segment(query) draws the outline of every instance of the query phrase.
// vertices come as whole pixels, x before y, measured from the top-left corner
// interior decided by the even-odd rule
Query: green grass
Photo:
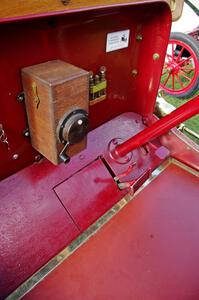
[[[180,99],[167,95],[164,95],[165,100],[169,103],[176,107],[176,108],[180,106],[190,100],[195,96],[198,95],[199,95],[199,91],[197,91],[194,96],[192,96],[191,98],[183,99],[184,100]],[[194,131],[199,134],[199,114],[197,114],[197,115],[191,118],[184,122],[185,125],[190,129]],[[187,134],[189,133],[184,132],[185,134],[195,142],[198,144],[199,144],[199,140],[198,139],[193,137],[194,136]]]

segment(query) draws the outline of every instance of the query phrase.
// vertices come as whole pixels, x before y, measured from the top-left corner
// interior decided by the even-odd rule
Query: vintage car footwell
[[[150,179],[130,198],[126,197],[113,207],[109,212],[93,225],[75,241],[54,258],[14,292],[8,299],[25,295],[22,299],[137,299],[191,299],[198,299],[198,281],[199,271],[197,262],[199,258],[199,229],[197,225],[199,214],[199,197],[198,172],[173,159],[169,159],[158,168],[154,170]]]

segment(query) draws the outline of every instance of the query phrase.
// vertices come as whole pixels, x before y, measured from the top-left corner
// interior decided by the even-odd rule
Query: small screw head
[[[105,66],[101,66],[100,68],[100,72],[103,73],[105,73],[107,69],[106,68]]]
[[[41,160],[41,155],[36,155],[35,157],[35,161],[38,162]]]
[[[69,4],[70,0],[62,0],[60,1],[64,4],[62,5],[66,5]]]
[[[139,42],[143,40],[143,36],[140,34],[139,33],[136,37],[136,41],[138,41]]]
[[[82,160],[86,157],[82,154],[80,156],[79,154],[79,159]]]
[[[80,127],[83,123],[83,120],[81,119],[80,118],[77,122],[79,126],[80,124]]]
[[[160,56],[158,53],[154,53],[153,56],[153,60],[159,60]]]
[[[24,137],[29,137],[30,135],[30,133],[28,129],[25,129],[23,133]]]
[[[21,103],[22,102],[24,102],[25,98],[25,96],[23,92],[17,95],[17,101]]]
[[[138,71],[135,69],[133,69],[131,73],[133,77],[136,77],[138,75]]]
[[[19,155],[17,154],[13,154],[12,158],[13,160],[17,160],[19,157]]]

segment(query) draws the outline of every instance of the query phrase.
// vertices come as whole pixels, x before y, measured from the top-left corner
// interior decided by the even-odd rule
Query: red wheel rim
[[[169,42],[166,55],[165,61],[161,78],[160,87],[167,92],[174,95],[179,95],[185,93],[191,89],[194,85],[198,75],[199,69],[197,57],[195,53],[190,46],[183,42],[172,38]],[[184,55],[186,52],[186,56]]]

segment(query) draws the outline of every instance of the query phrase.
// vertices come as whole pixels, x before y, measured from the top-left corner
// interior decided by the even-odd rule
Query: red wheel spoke
[[[172,74],[172,89],[175,90],[175,81],[174,74]]]
[[[164,75],[169,72],[168,71],[168,70],[165,71],[161,74]]]
[[[166,54],[168,60],[171,61],[173,60],[173,58],[170,54]]]
[[[166,85],[169,79],[170,75],[170,73],[169,73],[166,79],[163,84],[164,85]]]
[[[186,67],[181,67],[181,71],[182,69],[184,72],[188,72],[191,73],[189,72],[195,70],[195,69],[193,66],[192,68],[190,67],[184,66]]]
[[[184,48],[185,47],[182,47],[177,57],[176,61],[178,62],[183,52]]]
[[[179,66],[184,63],[188,61],[193,57],[191,56],[187,58],[182,60],[182,61],[178,63],[178,67]]]
[[[172,42],[172,58],[174,61],[174,44]]]
[[[182,89],[183,87],[184,89],[183,83],[177,73],[176,76],[176,77]]]
[[[160,85],[162,89],[166,92],[171,95],[175,95],[180,98],[182,94],[185,95],[191,93],[193,88],[196,90],[197,88],[197,83],[196,76],[199,71],[199,65],[197,57],[197,50],[195,54],[195,52],[189,44],[189,39],[184,36],[186,35],[180,34],[172,35],[168,45],[167,50],[166,56],[164,64],[162,71],[162,75]]]
[[[191,81],[192,79],[185,75],[183,71],[179,71],[179,74],[188,80]]]

